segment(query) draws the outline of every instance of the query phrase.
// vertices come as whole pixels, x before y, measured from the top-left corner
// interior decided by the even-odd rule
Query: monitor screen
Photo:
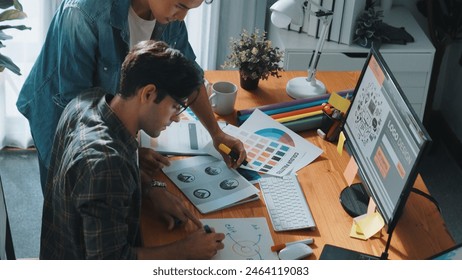
[[[352,102],[346,117],[343,129],[346,139],[347,147],[357,163],[363,186],[376,205],[388,226],[388,232],[393,228],[412,188],[416,177],[416,167],[425,147],[430,139],[421,122],[413,110],[386,64],[379,52],[374,48],[372,48],[364,66],[355,90]]]

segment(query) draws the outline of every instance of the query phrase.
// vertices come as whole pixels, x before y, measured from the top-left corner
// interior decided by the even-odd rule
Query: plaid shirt
[[[55,137],[52,156],[44,202],[42,225],[40,259],[136,259],[135,247],[139,242],[139,223],[141,200],[141,193],[137,160],[137,142],[110,108],[108,104],[112,96],[106,94],[100,89],[92,89],[73,100],[65,109],[59,122]]]

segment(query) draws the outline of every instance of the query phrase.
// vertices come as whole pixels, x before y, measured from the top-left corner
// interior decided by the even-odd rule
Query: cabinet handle
[[[343,54],[351,58],[367,58],[368,54],[369,53],[364,53],[348,52],[344,52]]]

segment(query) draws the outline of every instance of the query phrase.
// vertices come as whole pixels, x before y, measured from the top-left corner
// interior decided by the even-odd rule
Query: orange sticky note
[[[376,205],[374,201],[372,200],[374,199],[369,199],[369,201],[367,211],[368,214],[373,213],[376,211]]]
[[[358,171],[358,167],[353,157],[350,157],[350,160],[343,174],[347,182],[348,187],[350,185],[351,185]]]

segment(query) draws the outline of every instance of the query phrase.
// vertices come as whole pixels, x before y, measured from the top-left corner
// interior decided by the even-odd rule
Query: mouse
[[[297,260],[302,259],[308,256],[313,253],[313,250],[308,245],[301,243],[295,243],[287,246],[281,250],[280,250],[278,255],[281,260]]]

